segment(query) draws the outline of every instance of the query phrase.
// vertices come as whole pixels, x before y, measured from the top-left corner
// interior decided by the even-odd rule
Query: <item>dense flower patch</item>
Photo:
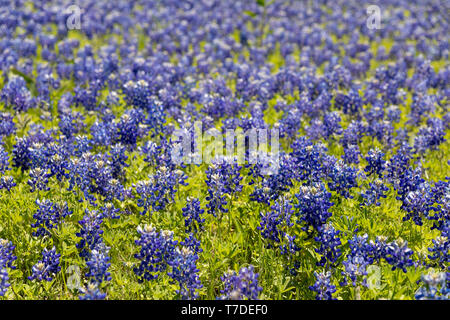
[[[448,299],[450,294],[450,158],[448,136],[450,128],[449,97],[450,93],[449,26],[442,1],[379,0],[368,3],[354,0],[312,1],[277,0],[273,1],[79,0],[72,7],[62,0],[36,1],[0,1],[0,299]],[[243,140],[226,140],[237,153],[227,154],[216,145],[228,131],[248,133]],[[265,133],[267,152],[252,152],[251,133]],[[188,152],[175,157],[181,131],[188,137]],[[193,151],[213,154],[210,162]]]

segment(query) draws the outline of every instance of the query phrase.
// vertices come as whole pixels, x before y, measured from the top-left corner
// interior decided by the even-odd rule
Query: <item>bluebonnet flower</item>
[[[37,279],[39,281],[52,281],[54,276],[61,270],[60,263],[60,257],[61,255],[56,252],[56,248],[54,246],[51,250],[45,249],[41,252],[43,257],[37,264],[32,267],[32,275],[27,278],[31,280]]]
[[[198,258],[197,254],[190,249],[183,246],[181,249],[177,247],[172,258],[167,264],[172,267],[171,272],[168,272],[168,276],[174,280],[178,282],[180,288],[177,292],[183,300],[188,299],[195,299],[199,296],[197,290],[203,287],[200,281],[198,273],[200,272],[196,265]]]
[[[51,189],[47,186],[48,182],[48,174],[45,169],[40,168],[30,169],[30,180],[29,178],[28,183],[30,186],[30,192],[33,192],[37,190],[42,190],[47,191]]]
[[[450,213],[450,179],[447,179],[447,183],[441,183],[437,182],[432,190],[433,196],[436,206],[432,207],[427,218],[432,221],[433,221],[433,225],[431,229],[437,229],[443,232],[449,228],[448,217]]]
[[[134,242],[141,247],[140,251],[133,256],[140,261],[140,265],[133,269],[134,273],[139,277],[138,280],[140,282],[152,280],[157,278],[160,272],[165,271],[167,268],[168,262],[172,260],[175,252],[177,241],[173,240],[173,232],[169,231],[165,231],[157,232],[155,228],[151,225],[146,225],[142,227],[140,226],[137,230],[141,237]]]
[[[49,177],[55,176],[58,181],[62,181],[66,176],[66,170],[68,166],[67,162],[60,154],[56,153],[56,154],[52,155],[49,160],[47,164],[47,165],[50,170]]]
[[[403,203],[410,192],[414,191],[425,181],[422,177],[422,171],[421,167],[415,168],[417,169],[407,168],[405,169],[394,182],[394,187],[398,193],[397,200],[401,200]]]
[[[338,112],[334,111],[333,112],[329,112],[325,114],[323,119],[324,129],[324,138],[328,140],[331,136],[335,134],[338,135],[342,133],[341,120],[341,118]]]
[[[312,119],[311,122],[310,126],[306,127],[305,130],[307,135],[311,140],[315,141],[319,140],[322,136],[325,136],[325,128],[322,121],[319,119]]]
[[[329,176],[331,180],[328,184],[328,188],[332,191],[336,191],[340,195],[341,195],[345,198],[352,198],[349,192],[351,188],[357,187],[357,183],[356,178],[358,169],[345,164],[341,161],[340,161],[332,165],[330,169]]]
[[[387,161],[386,166],[386,175],[388,179],[392,184],[396,185],[398,181],[409,167],[410,165],[410,161],[412,157],[411,152],[411,147],[405,143],[402,143],[396,153]]]
[[[343,263],[345,269],[342,273],[343,277],[343,281],[339,284],[342,286],[347,286],[349,279],[354,287],[359,283],[365,286],[367,285],[366,279],[367,273],[367,269],[368,265],[372,264],[374,259],[374,247],[372,242],[368,242],[368,236],[369,235],[365,234],[362,236],[355,235],[352,239],[349,240],[350,249],[350,253],[347,254],[346,259]]]
[[[109,252],[109,248],[102,243],[98,243],[90,253],[86,264],[88,268],[88,272],[86,273],[86,277],[91,278],[91,282],[94,282],[99,284],[105,281],[110,281],[111,279],[110,272],[107,271],[111,264],[110,261],[110,257],[108,256]]]
[[[252,177],[250,184],[256,184],[258,180],[261,179],[260,186],[256,185],[254,191],[250,196],[251,200],[269,205],[271,201],[276,200],[284,192],[288,191],[293,185],[293,180],[297,180],[296,173],[296,165],[294,159],[291,155],[282,153],[279,159],[279,170],[273,174],[266,176],[262,174],[262,166],[260,162],[250,167],[249,173]]]
[[[9,276],[7,268],[13,270],[17,268],[12,264],[17,258],[13,253],[15,246],[9,241],[4,239],[0,239],[0,296],[4,296],[7,290],[10,285],[9,280]]]
[[[136,184],[136,191],[140,197],[137,202],[138,206],[143,208],[142,214],[146,214],[150,209],[151,212],[163,210],[169,203],[173,202],[175,194],[178,190],[179,185],[186,185],[185,181],[187,177],[184,172],[178,169],[176,171],[164,166],[159,167],[154,175],[149,175],[150,180],[140,181]]]
[[[37,221],[30,226],[37,229],[34,233],[33,231],[33,236],[41,236],[50,235],[50,230],[58,227],[64,217],[65,218],[72,213],[68,209],[67,203],[53,203],[49,200],[44,199],[42,200],[36,200],[36,204],[37,204],[39,208],[33,216],[33,218]]]
[[[14,122],[13,121],[13,117],[9,113],[3,112],[4,113],[0,113],[0,138],[4,136],[9,136],[15,133],[16,131],[16,127]]]
[[[445,137],[446,133],[444,124],[442,120],[437,118],[431,118],[427,120],[427,126],[420,128],[418,134],[415,138],[414,143],[414,147],[417,152],[422,155],[428,150],[436,150],[439,146],[439,145],[445,141]]]
[[[258,281],[259,274],[254,272],[254,268],[251,264],[250,266],[241,268],[237,275],[235,271],[231,272],[225,273],[221,278],[224,284],[224,289],[220,291],[222,295],[218,299],[225,300],[242,300],[246,299],[251,300],[257,300],[259,295],[263,288],[259,286]]]
[[[206,199],[208,202],[206,206],[208,208],[208,212],[214,216],[219,212],[225,213],[229,211],[225,206],[229,203],[226,199],[227,195],[232,195],[241,191],[243,186],[240,183],[242,179],[240,172],[241,167],[236,164],[230,164],[226,159],[222,159],[212,163],[206,171],[206,177],[207,175],[206,183],[208,187],[208,195]]]
[[[341,251],[339,247],[341,245],[341,241],[339,237],[340,231],[334,229],[332,225],[329,222],[328,224],[321,226],[318,231],[318,236],[313,239],[320,244],[320,247],[314,250],[321,255],[321,260],[316,264],[319,266],[333,266],[341,255]]]
[[[351,250],[350,254],[355,256],[357,255],[361,255],[364,259],[370,261],[368,262],[372,263],[372,253],[373,249],[372,246],[368,240],[368,236],[369,235],[365,234],[362,236],[354,235],[354,237],[353,238],[349,240],[350,250]]]
[[[424,182],[417,186],[416,185],[416,190],[408,192],[405,197],[402,204],[401,208],[407,211],[407,213],[403,219],[405,221],[412,219],[414,223],[420,226],[423,224],[422,219],[424,217],[428,217],[432,205],[434,201],[433,200],[431,192],[431,186],[426,182]]]
[[[427,248],[430,253],[428,256],[429,259],[436,262],[440,266],[443,268],[447,265],[450,260],[450,222],[447,220],[443,228],[441,235],[432,241],[433,247]]]
[[[335,103],[338,108],[343,111],[344,114],[355,114],[361,110],[363,105],[363,101],[358,92],[356,88],[352,88],[347,95],[343,93],[338,93],[335,97]]]
[[[366,159],[368,163],[364,170],[368,175],[372,174],[372,173],[377,175],[381,178],[384,170],[385,170],[386,161],[382,158],[384,158],[384,154],[380,150],[376,148],[377,149],[372,149],[370,150],[365,158]]]
[[[364,200],[364,202],[360,205],[363,206],[368,206],[373,205],[380,206],[381,204],[379,201],[380,198],[385,198],[388,196],[384,193],[390,190],[389,189],[384,183],[381,179],[377,179],[373,182],[369,182],[369,188],[363,193],[361,193],[361,195]]]
[[[3,174],[7,171],[5,170],[10,170],[9,165],[9,157],[8,153],[0,143],[0,174]]]
[[[421,279],[422,285],[416,293],[415,296],[415,300],[450,300],[450,291],[447,285],[448,280],[445,273],[431,273],[427,275],[422,275]]]
[[[280,137],[285,137],[285,136],[290,139],[291,139],[295,138],[301,127],[301,122],[300,120],[303,114],[299,109],[295,107],[296,108],[288,109],[288,110],[280,121]]]
[[[295,165],[294,172],[296,180],[306,180],[312,182],[316,182],[325,175],[322,160],[326,151],[325,145],[321,144],[314,144],[308,139],[301,137],[293,142],[291,146],[293,150],[292,155],[293,159],[292,160]]]
[[[342,137],[340,141],[344,148],[345,148],[350,145],[358,145],[361,141],[363,137],[367,134],[367,127],[368,127],[367,123],[365,123],[361,121],[353,120],[343,132]]]
[[[386,249],[386,255],[385,260],[392,266],[392,270],[398,268],[402,270],[406,273],[406,268],[412,266],[413,262],[411,258],[414,252],[409,248],[407,246],[407,241],[401,239],[391,242]]]
[[[149,86],[148,82],[144,80],[140,80],[136,82],[132,81],[125,83],[123,87],[123,91],[125,95],[125,99],[128,104],[133,106],[139,108],[146,110],[150,103],[151,92]]]
[[[13,262],[18,258],[13,254],[15,247],[12,242],[5,239],[0,239],[0,267],[5,268],[7,267],[11,269],[15,269],[17,267],[13,266]]]
[[[96,145],[100,145],[107,146],[112,144],[112,142],[116,140],[117,126],[113,121],[107,121],[98,121],[93,124],[90,129],[91,135],[92,133],[93,140]]]
[[[22,138],[17,138],[16,143],[13,147],[13,166],[16,167],[22,168],[22,170],[26,170],[29,168],[30,160],[29,155],[30,139]]]
[[[193,231],[196,232],[203,229],[203,225],[205,219],[201,217],[204,211],[200,206],[200,201],[196,198],[192,198],[188,197],[186,205],[182,210],[182,214],[185,219],[185,223],[186,231],[189,232]]]
[[[387,109],[387,118],[390,122],[395,123],[399,122],[400,121],[401,111],[399,107],[395,105],[390,105]]]
[[[85,126],[84,122],[83,122],[85,119],[82,114],[81,114],[77,112],[66,112],[68,113],[64,113],[60,114],[59,128],[60,128],[61,133],[65,135],[66,137],[70,139],[71,138],[80,132]]]
[[[12,106],[16,110],[22,112],[26,111],[31,108],[35,107],[36,103],[36,99],[32,97],[31,93],[27,88],[25,80],[21,77],[14,76],[10,79],[3,88],[0,94],[0,100],[4,101],[7,106]]]
[[[367,272],[367,267],[369,263],[363,256],[359,255],[349,255],[343,263],[345,269],[342,273],[344,278],[340,285],[343,286],[347,285],[349,280],[350,280],[353,286],[355,286],[359,283],[365,286],[367,285],[367,278],[366,280]]]
[[[124,180],[124,167],[128,167],[129,165],[125,162],[128,158],[128,156],[124,153],[126,152],[126,148],[119,143],[120,144],[113,145],[110,150],[109,161],[109,162],[112,169],[111,175],[116,179],[120,179]]]
[[[377,262],[381,261],[381,259],[386,257],[388,243],[385,241],[387,241],[387,237],[383,236],[377,236],[375,240],[375,241],[370,240],[370,248],[372,261],[376,261]]]
[[[334,286],[331,282],[331,272],[322,272],[320,273],[316,271],[315,270],[314,274],[316,278],[316,281],[313,286],[310,286],[309,289],[317,293],[316,297],[316,300],[337,300],[332,296],[336,291],[336,286]]]
[[[53,142],[46,144],[39,142],[32,142],[28,149],[29,153],[30,165],[31,168],[38,168],[47,169],[49,160],[56,152],[55,148],[55,144]]]
[[[291,201],[283,197],[273,203],[275,204],[271,208],[272,210],[266,213],[260,213],[261,222],[258,228],[261,232],[262,237],[268,241],[267,247],[270,248],[274,247],[280,249],[282,253],[294,253],[300,249],[295,243],[295,236],[290,236],[290,228],[295,225],[291,219],[294,212]],[[287,241],[287,244],[284,242]]]
[[[353,164],[359,164],[359,159],[361,155],[360,152],[359,147],[356,145],[349,145],[346,147],[344,147],[344,154],[342,155],[342,159],[346,162],[344,163]]]
[[[101,214],[103,219],[107,218],[110,219],[118,219],[121,217],[117,214],[120,212],[120,209],[116,208],[115,207],[113,203],[107,202],[101,209]]]
[[[408,123],[415,125],[419,124],[423,118],[424,114],[431,113],[434,111],[434,106],[436,102],[436,96],[424,94],[420,92],[414,92],[412,97],[412,101],[410,105],[411,110],[409,114],[409,118]]]
[[[301,220],[305,222],[305,226],[301,229],[309,231],[311,227],[316,230],[321,226],[326,223],[328,219],[332,214],[329,210],[333,204],[330,200],[331,195],[325,188],[324,184],[319,184],[312,186],[300,186],[299,193],[295,194],[297,201],[295,208],[299,210],[296,214]]]
[[[9,176],[2,176],[0,179],[0,191],[1,189],[5,189],[9,192],[10,192],[12,188],[16,186],[16,184],[14,181],[13,177]]]
[[[106,298],[106,294],[101,292],[98,287],[98,284],[94,283],[88,283],[86,287],[81,289],[81,293],[84,295],[79,296],[80,301],[81,300],[103,300]]]
[[[160,156],[162,147],[154,142],[150,141],[148,141],[141,147],[139,147],[140,152],[145,156],[144,161],[149,163],[151,165],[160,165],[161,159],[160,160],[161,154]]]
[[[7,290],[10,285],[9,280],[9,276],[7,270],[7,269],[0,266],[0,296],[4,296]]]
[[[95,210],[90,211],[86,209],[85,213],[86,213],[82,220],[78,221],[81,226],[80,231],[75,235],[81,239],[76,245],[79,251],[80,258],[81,257],[88,259],[91,251],[96,248],[96,246],[103,242],[101,235],[103,234],[103,230],[100,229],[103,221],[103,216]]]
[[[101,192],[105,197],[106,202],[107,201],[112,201],[115,199],[119,199],[117,200],[123,201],[127,191],[125,189],[123,185],[116,179],[109,179],[105,185],[104,184],[103,189]]]
[[[201,247],[201,245],[200,240],[197,240],[193,233],[190,233],[188,237],[185,238],[185,240],[180,242],[180,245],[185,247],[189,249],[193,252],[197,254],[198,254],[204,251],[203,250]]]
[[[74,90],[75,96],[74,101],[77,106],[81,106],[85,108],[87,110],[95,110],[97,107],[97,100],[99,95],[99,91],[96,87],[91,85],[90,87],[84,87],[78,86],[74,88]],[[77,64],[73,65],[76,69],[77,65]],[[77,75],[76,71],[75,70],[75,75]]]
[[[132,147],[135,147],[138,138],[142,132],[140,129],[140,124],[142,124],[144,120],[144,116],[143,112],[137,109],[131,109],[126,111],[121,117],[117,125],[117,140],[124,145]]]

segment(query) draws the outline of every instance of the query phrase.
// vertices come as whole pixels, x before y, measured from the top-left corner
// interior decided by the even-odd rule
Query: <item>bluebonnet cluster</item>
[[[413,252],[407,245],[407,241],[400,239],[395,241],[394,241],[389,244],[386,249],[386,254],[385,258],[388,263],[392,266],[392,270],[399,269],[403,270],[403,272],[407,272],[406,268],[412,266],[413,266],[413,262],[411,258]]]
[[[228,203],[227,199],[227,195],[232,195],[238,193],[242,190],[240,170],[240,166],[225,159],[216,159],[209,167],[206,171],[206,183],[208,187],[208,194],[206,198],[208,202],[206,206],[209,213],[215,216],[220,212],[225,213],[229,211],[226,207]]]
[[[346,260],[342,263],[344,267],[344,271],[342,271],[343,281],[339,284],[342,286],[347,285],[349,280],[354,287],[358,284],[367,285],[366,281],[367,271],[367,267],[373,262],[372,251],[372,247],[368,239],[368,235],[366,234],[362,236],[355,235],[353,239],[349,240],[350,248],[350,252],[346,256]]]
[[[179,207],[173,204],[194,192],[185,186],[200,177],[199,194],[177,213],[184,222],[186,241],[177,243],[178,226],[171,231],[158,231],[150,226],[139,228],[137,277],[154,280],[164,270],[179,286],[179,297],[193,300],[201,294],[199,279],[200,241],[207,235],[205,223],[220,222],[225,214],[231,223],[247,223],[246,210],[257,209],[247,216],[260,218],[257,229],[266,247],[299,269],[300,254],[319,256],[317,264],[327,272],[316,273],[316,284],[311,287],[319,299],[330,299],[336,290],[332,282],[344,277],[342,284],[363,285],[369,264],[385,264],[404,271],[419,262],[448,273],[449,179],[443,179],[448,168],[449,94],[449,57],[448,24],[437,0],[409,2],[396,0],[382,0],[384,27],[375,31],[368,28],[366,14],[357,0],[340,0],[303,6],[281,1],[179,1],[118,1],[82,0],[79,5],[83,8],[81,38],[75,39],[65,23],[69,17],[62,1],[47,1],[43,4],[3,0],[0,12],[0,197],[7,207],[18,196],[53,199],[52,192],[79,202],[81,208],[90,208],[79,223],[77,248],[86,265],[87,284],[80,299],[104,299],[106,283],[111,280],[109,249],[103,239],[103,230],[110,233],[110,220],[138,211],[151,214],[134,219],[155,219]],[[190,128],[197,120],[205,129],[280,129],[280,154],[277,162],[271,155],[257,155],[265,161],[242,165],[226,158],[216,159],[210,167],[177,165],[171,158],[172,132],[179,127]],[[420,237],[428,251],[428,261],[419,261],[405,241],[389,241],[381,235],[372,241],[343,224],[350,206],[358,221],[361,213],[372,215],[383,212],[373,223],[395,216],[385,215],[385,204],[400,206],[399,222],[425,232],[432,230],[434,239]],[[57,227],[70,213],[67,206],[40,199],[32,223],[33,236],[58,235]],[[226,298],[255,298],[260,293],[252,267],[226,278]],[[33,268],[33,277],[49,280],[45,265],[56,264],[57,253],[46,250],[42,261]],[[418,298],[437,297],[441,281],[428,276]],[[0,265],[0,294],[9,282],[6,268]],[[277,172],[263,173],[275,161]],[[220,219],[204,219],[204,210]],[[411,248],[420,248],[412,234]],[[5,221],[0,230],[10,230],[10,223]],[[119,229],[130,222],[121,218]],[[240,221],[231,221],[239,212]],[[246,161],[254,154],[245,153]],[[357,196],[361,206],[354,205]]]
[[[37,190],[40,190],[47,191],[51,189],[48,186],[48,174],[45,169],[40,168],[30,169],[30,180],[29,178],[28,183],[30,186],[30,192],[33,192]]]
[[[448,282],[448,276],[444,273],[431,273],[427,275],[422,275],[421,280],[422,284],[418,291],[416,292],[415,297],[416,300],[450,300],[450,289],[447,284]]]
[[[0,93],[0,100],[4,101],[7,106],[11,106],[14,110],[21,111],[25,111],[36,106],[36,100],[28,89],[25,81],[22,77],[18,76],[14,76],[5,85]]]
[[[299,193],[295,194],[297,201],[294,207],[298,209],[297,214],[301,220],[305,222],[305,226],[303,228],[305,231],[317,230],[326,223],[328,219],[332,214],[329,210],[333,204],[330,200],[332,195],[328,192],[323,184],[318,184],[313,186],[300,186]]]
[[[313,286],[310,286],[309,289],[317,293],[315,298],[317,299],[315,300],[335,300],[335,299],[332,294],[336,292],[336,286],[334,286],[331,282],[331,274],[329,271],[320,273],[316,271],[315,270],[314,274],[316,278],[316,281]]]
[[[368,164],[367,165],[364,169],[364,170],[368,175],[372,174],[376,174],[377,176],[381,178],[384,170],[385,170],[385,166],[386,162],[384,159],[384,153],[383,153],[378,149],[371,149],[365,158]]]
[[[102,293],[99,289],[97,284],[93,283],[88,283],[90,284],[87,284],[86,288],[81,288],[80,290],[82,294],[80,297],[80,300],[104,300],[106,297],[106,293]]]
[[[433,247],[428,248],[429,253],[428,258],[433,261],[437,264],[444,269],[448,263],[450,260],[450,222],[447,221],[442,230],[441,234],[432,240]]]
[[[111,279],[110,272],[107,271],[111,264],[110,262],[110,257],[108,256],[109,252],[109,248],[104,245],[104,243],[98,243],[95,247],[90,253],[89,258],[86,262],[88,268],[88,272],[86,273],[86,277],[91,278],[91,282],[100,284],[104,281],[110,281]]]
[[[109,202],[108,201],[101,209],[101,214],[103,219],[119,219],[120,217],[119,212],[120,214],[120,209],[116,208],[113,203]]]
[[[316,248],[315,251],[321,255],[321,260],[316,264],[319,266],[324,266],[326,265],[330,267],[334,266],[341,255],[341,251],[339,247],[341,246],[341,241],[339,237],[340,231],[335,229],[331,224],[327,224],[319,228],[318,233],[319,235],[314,240],[320,244],[319,248]]]
[[[91,300],[104,299],[107,295],[100,291],[102,283],[111,280],[110,272],[108,270],[111,265],[110,261],[109,252],[110,248],[105,245],[102,235],[103,235],[102,224],[104,219],[115,218],[114,213],[114,209],[106,204],[101,213],[96,210],[86,210],[86,215],[79,222],[81,229],[76,235],[80,240],[76,245],[79,251],[79,255],[85,260],[87,268],[85,275],[89,280],[86,288],[84,288],[80,297],[81,300]],[[108,214],[108,207],[110,211]]]
[[[414,191],[408,192],[402,203],[402,207],[407,213],[403,219],[404,221],[412,219],[416,225],[422,225],[423,223],[422,219],[425,217],[426,218],[431,210],[433,202],[431,191],[431,187],[426,181],[417,186]]]
[[[36,222],[32,223],[31,227],[37,229],[33,232],[33,236],[41,236],[50,235],[51,229],[57,228],[64,218],[68,216],[73,212],[69,211],[67,203],[54,203],[47,199],[41,200],[36,200],[36,204],[37,204],[39,208],[33,216]]]
[[[175,282],[179,284],[179,288],[176,292],[181,299],[187,299],[192,300],[198,298],[198,292],[203,286],[200,281],[199,274],[199,270],[197,266],[199,255],[202,251],[199,240],[196,239],[192,233],[183,241],[179,242],[173,239],[173,232],[168,230],[158,231],[151,225],[139,226],[137,230],[141,237],[134,242],[140,247],[140,251],[133,256],[140,261],[139,265],[135,266],[133,270],[138,277],[139,282],[155,280],[164,272]]]
[[[139,277],[139,282],[143,282],[145,280],[155,280],[159,275],[159,273],[165,271],[169,261],[171,261],[176,249],[177,241],[173,240],[173,232],[165,230],[159,232],[151,225],[147,225],[140,227],[137,230],[141,238],[135,241],[136,245],[141,247],[139,252],[134,255],[136,259],[140,260],[140,264],[136,267],[134,269],[135,274]]]
[[[254,184],[255,188],[253,192],[250,196],[251,200],[270,205],[270,202],[275,200],[292,187],[296,178],[295,174],[296,166],[291,155],[289,154],[280,153],[278,172],[271,175],[263,175],[261,172],[262,168],[260,163],[255,164],[249,168],[249,174],[252,178],[250,184]]]
[[[0,191],[1,189],[5,189],[9,192],[10,192],[12,188],[16,186],[16,183],[14,182],[14,178],[10,176],[2,176],[0,179]]]
[[[260,213],[261,222],[257,229],[261,231],[261,236],[267,240],[266,248],[278,248],[282,254],[292,254],[300,250],[300,248],[296,243],[298,240],[296,235],[294,235],[294,224],[293,215],[294,211],[292,203],[288,198],[279,198],[271,208],[272,210],[266,213]]]
[[[363,193],[361,193],[361,195],[364,200],[362,204],[360,205],[364,206],[368,206],[373,205],[380,206],[381,204],[379,201],[380,198],[385,198],[387,197],[386,193],[390,190],[389,189],[384,183],[381,179],[377,179],[373,182],[369,182],[369,188]]]
[[[9,155],[1,144],[0,145],[0,174],[4,174],[6,171],[10,169],[9,166]]]
[[[254,272],[254,268],[251,264],[250,266],[241,268],[238,274],[234,271],[229,272],[224,274],[221,278],[224,284],[224,289],[220,291],[222,295],[218,299],[225,300],[257,300],[262,289],[258,283],[259,274]]]
[[[13,270],[17,268],[13,264],[17,258],[13,253],[15,246],[9,241],[4,239],[0,239],[0,296],[4,296],[7,290],[10,285],[9,280],[9,276],[7,268]]]
[[[82,220],[78,221],[81,227],[80,231],[76,233],[76,236],[80,238],[80,239],[76,246],[78,248],[80,256],[84,258],[88,258],[91,251],[95,249],[98,245],[102,243],[102,237],[103,231],[101,228],[103,222],[103,218],[102,214],[95,210],[90,210],[92,211],[86,209],[85,215]]]
[[[39,260],[37,264],[32,267],[32,275],[28,277],[29,280],[33,280],[35,279],[39,281],[52,281],[57,273],[61,270],[60,263],[60,259],[61,255],[56,252],[56,248],[54,247],[50,250],[46,248],[42,251],[42,260]]]
[[[331,180],[328,184],[329,191],[335,191],[339,194],[346,198],[353,198],[350,194],[350,189],[357,186],[357,180],[356,182],[357,174],[357,169],[345,164],[340,161],[331,167],[329,175]]]
[[[9,281],[9,276],[7,271],[6,268],[1,268],[0,271],[0,296],[4,296],[7,290],[7,288],[11,285],[7,282]]]
[[[139,181],[136,185],[136,191],[139,195],[138,206],[143,208],[142,214],[146,214],[149,210],[151,212],[164,210],[168,204],[174,202],[174,197],[180,185],[186,185],[185,181],[187,177],[181,169],[173,169],[170,167],[162,166],[157,169],[155,174],[149,176],[149,180]]]
[[[197,253],[189,248],[183,246],[181,249],[177,247],[174,254],[172,258],[167,264],[172,267],[172,271],[168,272],[168,276],[179,283],[180,289],[176,291],[181,297],[181,299],[194,299],[198,298],[198,294],[197,290],[203,287],[200,281],[198,273],[200,272],[196,265],[198,258]]]
[[[16,126],[13,120],[14,119],[12,115],[6,112],[2,112],[1,114],[0,112],[0,138],[12,135],[16,132]]]
[[[182,210],[182,214],[185,218],[185,223],[186,231],[189,232],[193,231],[196,232],[202,230],[205,219],[201,217],[205,210],[200,208],[200,201],[196,198],[188,198],[186,202],[186,206]]]

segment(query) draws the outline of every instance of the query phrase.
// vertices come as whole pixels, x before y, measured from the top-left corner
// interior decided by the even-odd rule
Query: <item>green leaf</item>
[[[265,5],[265,0],[257,0],[257,4],[260,6],[264,7]]]
[[[244,13],[245,14],[252,17],[252,18],[256,17],[257,14],[256,13],[249,10],[245,10]]]

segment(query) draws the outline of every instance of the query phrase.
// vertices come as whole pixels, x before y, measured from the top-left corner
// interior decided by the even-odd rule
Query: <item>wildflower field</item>
[[[450,295],[450,151],[448,137],[450,130],[449,2],[434,0],[413,1],[395,0],[364,1],[226,0],[102,0],[46,1],[0,0],[0,300],[31,299],[252,299],[300,300],[309,299],[448,299]]]

